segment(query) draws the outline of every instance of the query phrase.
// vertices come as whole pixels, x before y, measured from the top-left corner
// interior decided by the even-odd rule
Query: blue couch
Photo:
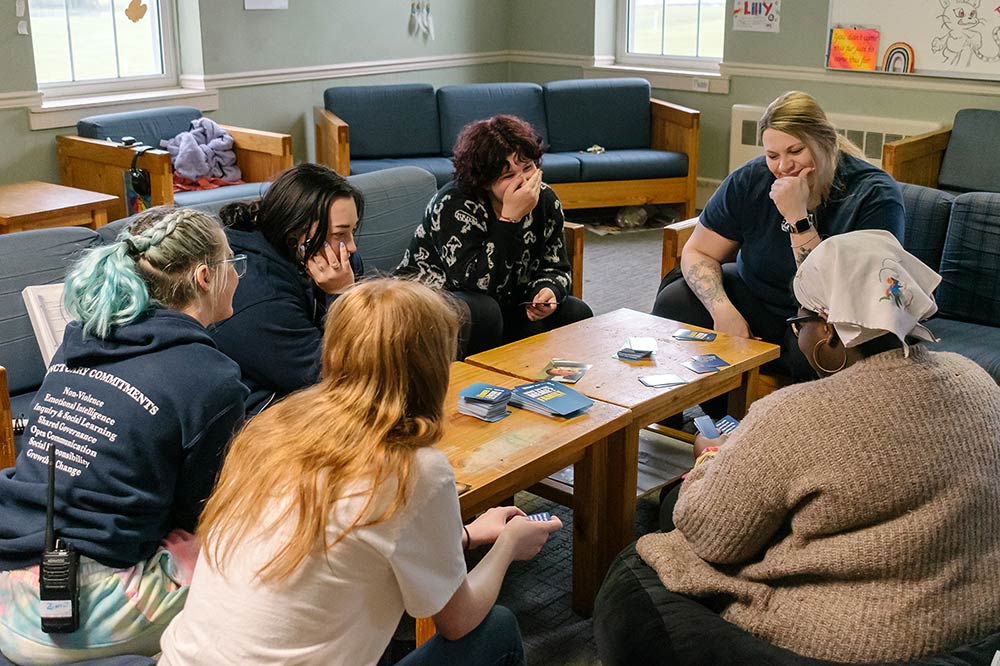
[[[939,311],[928,323],[928,327],[940,338],[940,342],[931,344],[930,349],[957,352],[977,362],[1000,384],[1000,193],[972,192],[954,196],[944,191],[911,184],[901,183],[906,213],[905,248],[941,274],[942,282],[935,294]]]
[[[245,183],[205,190],[174,193],[170,153],[159,148],[161,140],[168,140],[191,128],[191,121],[201,117],[201,112],[193,107],[175,106],[93,116],[80,120],[77,124],[77,136],[56,136],[60,181],[63,185],[120,196],[119,204],[109,210],[109,219],[121,219],[126,213],[123,197],[123,175],[132,165],[135,149],[114,143],[125,136],[132,136],[141,143],[154,148],[137,159],[137,166],[149,172],[152,205],[170,205],[197,207],[259,197],[260,185],[293,165],[291,139],[290,135],[223,125],[233,138],[237,161]]]
[[[685,217],[694,215],[700,112],[651,98],[649,82],[636,78],[555,81],[541,86],[531,83],[493,83],[444,86],[436,90],[429,84],[335,87],[324,91],[324,107],[315,107],[316,159],[344,175],[370,172],[405,164],[419,166],[434,174],[440,187],[452,178],[451,154],[458,134],[467,123],[499,114],[515,114],[531,123],[549,147],[542,160],[545,181],[553,187],[566,209],[661,203],[683,204]],[[596,144],[606,149],[600,155],[585,151]]]

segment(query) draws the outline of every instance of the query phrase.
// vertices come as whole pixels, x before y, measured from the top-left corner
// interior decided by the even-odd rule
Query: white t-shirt
[[[411,469],[411,496],[405,507],[386,522],[354,530],[327,553],[312,554],[292,577],[276,584],[261,585],[254,574],[284,542],[281,531],[250,542],[229,557],[222,575],[199,558],[184,610],[175,618],[162,637],[160,666],[180,666],[232,664],[312,664],[353,666],[375,664],[388,644],[404,610],[414,617],[432,616],[444,607],[467,575],[461,544],[461,518],[452,470],[444,454],[430,447],[417,450]],[[340,533],[339,524],[357,514],[365,498],[340,499],[331,513],[330,542]],[[395,489],[386,488],[380,499],[391,498]]]

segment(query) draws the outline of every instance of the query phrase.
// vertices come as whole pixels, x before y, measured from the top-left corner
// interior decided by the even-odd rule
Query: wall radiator
[[[869,162],[881,168],[882,144],[913,135],[932,131],[944,127],[945,123],[915,120],[906,120],[845,114],[829,113],[828,118],[838,129],[863,150]],[[763,153],[757,137],[757,123],[764,111],[763,107],[747,105],[732,105],[729,162],[730,172],[748,160]]]

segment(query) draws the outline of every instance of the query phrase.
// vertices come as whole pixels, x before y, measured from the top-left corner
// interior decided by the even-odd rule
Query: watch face
[[[782,222],[781,229],[787,233],[802,233],[813,227],[813,218],[811,214],[810,215],[797,221],[794,223],[790,223],[786,220]]]

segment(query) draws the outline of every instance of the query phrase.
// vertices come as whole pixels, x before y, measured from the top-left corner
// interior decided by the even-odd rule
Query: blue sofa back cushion
[[[377,171],[350,177],[349,181],[363,193],[365,200],[365,214],[355,235],[356,244],[364,260],[367,275],[385,274],[395,269],[399,263],[413,236],[414,231],[422,220],[424,210],[438,189],[437,181],[433,175],[424,169],[410,166]]]
[[[546,84],[544,90],[549,143],[551,152],[581,151],[596,144],[608,149],[635,149],[650,148],[650,85],[646,80],[639,78],[619,78],[615,79],[574,80],[557,81]]]
[[[324,90],[324,105],[327,110],[335,114],[349,125],[351,158],[400,157],[441,154],[437,100],[433,86],[429,84],[402,84],[398,85],[344,86]]]
[[[261,182],[225,186],[216,188],[175,193],[174,202],[177,207],[184,207],[193,208],[217,215],[219,210],[226,204],[238,201],[250,201],[261,198],[271,182]]]
[[[21,232],[7,235],[0,247],[0,309],[5,315],[0,321],[0,358],[7,370],[10,395],[36,391],[44,376],[45,369],[21,294],[23,287],[60,282],[64,279],[68,268],[84,249],[100,244],[100,238],[95,231],[82,227],[63,227],[58,228]]]
[[[937,189],[904,183],[900,183],[904,203],[905,219],[904,246],[911,253],[936,271],[940,265],[952,204],[955,196]]]
[[[530,123],[545,143],[547,136],[544,96],[541,86],[531,83],[485,83],[475,84],[444,86],[438,89],[437,94],[442,148],[445,155],[452,155],[455,142],[461,130],[469,123],[502,114],[515,115]]]
[[[132,136],[144,144],[159,149],[161,140],[174,138],[177,134],[190,130],[191,121],[203,116],[197,108],[182,106],[173,106],[152,109],[97,115],[81,119],[77,124],[78,136],[96,139],[111,139],[117,141],[124,136]]]
[[[943,279],[937,291],[937,302],[942,316],[970,322],[994,325],[1000,320],[1000,225],[996,224],[1000,216],[1000,194],[976,192],[959,195],[954,201],[939,271]]]
[[[958,192],[1000,192],[1000,163],[996,158],[996,151],[985,147],[995,147],[1000,145],[1000,110],[974,109],[963,109],[956,114],[953,129],[943,159],[939,175],[939,184],[941,188]]]
[[[925,323],[933,333],[940,338],[939,342],[928,344],[928,348],[935,351],[948,351],[960,354],[972,360],[982,367],[1000,384],[1000,356],[997,352],[1000,347],[1000,327],[995,326],[969,323],[937,316]]]
[[[351,159],[351,175],[370,173],[385,169],[407,166],[419,167],[435,176],[439,188],[453,179],[453,165],[450,157],[413,157],[409,158],[391,158],[360,160]]]

